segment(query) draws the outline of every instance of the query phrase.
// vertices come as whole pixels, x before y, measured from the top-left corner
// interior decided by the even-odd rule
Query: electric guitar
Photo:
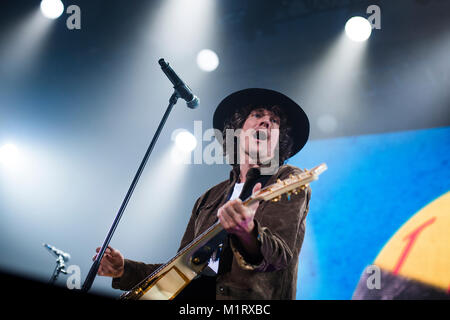
[[[177,255],[161,266],[132,289],[121,295],[120,300],[172,300],[195,278],[201,274],[208,264],[209,259],[212,254],[225,238],[226,232],[221,225],[219,220],[197,237],[185,247],[177,253]],[[256,202],[263,201],[270,201],[277,202],[281,200],[282,195],[286,194],[289,201],[292,194],[296,195],[300,190],[305,189],[310,182],[318,179],[318,175],[328,168],[324,163],[310,170],[306,170],[298,175],[292,175],[288,178],[283,180],[278,179],[277,182],[260,190],[243,201],[243,205],[248,206]]]

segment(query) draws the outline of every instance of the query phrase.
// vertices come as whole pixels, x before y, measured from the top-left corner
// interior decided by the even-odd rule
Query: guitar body
[[[218,222],[208,229],[182,250],[172,259],[167,263],[158,269],[143,281],[136,286],[131,290],[123,294],[119,299],[148,300],[172,300],[195,278],[206,268],[208,261],[199,264],[193,263],[193,256],[198,250],[224,230]]]

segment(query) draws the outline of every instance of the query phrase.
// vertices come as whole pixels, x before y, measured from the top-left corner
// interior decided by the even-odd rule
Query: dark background
[[[342,137],[449,126],[450,120],[450,0],[344,1],[258,1],[254,0],[189,2],[183,1],[63,1],[66,7],[74,3],[81,8],[81,30],[68,30],[66,26],[67,13],[55,21],[34,24],[28,23],[39,9],[39,1],[9,0],[0,4],[0,145],[11,140],[17,145],[27,166],[18,173],[0,171],[1,267],[5,270],[45,280],[49,279],[55,262],[40,244],[46,242],[72,253],[71,263],[81,266],[83,280],[89,268],[94,249],[102,243],[172,93],[171,85],[159,68],[158,59],[164,57],[201,99],[200,108],[189,110],[180,100],[170,117],[112,243],[127,257],[143,261],[162,262],[171,257],[177,248],[194,202],[206,189],[227,177],[229,166],[192,165],[182,170],[167,165],[167,153],[172,143],[170,134],[180,127],[193,131],[193,120],[202,120],[204,130],[210,127],[215,106],[229,93],[247,87],[267,87],[284,92],[304,108],[310,119],[312,141]],[[363,44],[353,44],[343,37],[345,22],[354,15],[368,16],[365,9],[374,3],[381,8],[381,30],[374,30],[369,40]],[[206,47],[218,53],[220,64],[216,71],[207,74],[196,66],[196,54]],[[95,290],[114,295],[107,278],[96,279]]]

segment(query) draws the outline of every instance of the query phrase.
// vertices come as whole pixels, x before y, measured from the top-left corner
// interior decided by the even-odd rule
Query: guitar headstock
[[[251,196],[251,201],[269,201],[276,202],[280,201],[283,194],[287,194],[287,199],[290,200],[292,194],[296,195],[302,190],[306,188],[309,183],[319,178],[317,177],[327,169],[327,165],[323,163],[315,167],[310,170],[305,169],[305,171],[299,174],[295,175],[291,175],[287,178],[282,180],[278,179],[279,180],[275,183],[262,189],[258,192]]]

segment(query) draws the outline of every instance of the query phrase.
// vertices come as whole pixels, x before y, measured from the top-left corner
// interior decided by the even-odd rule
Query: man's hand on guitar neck
[[[229,201],[219,208],[217,215],[223,227],[227,232],[236,236],[242,245],[245,251],[252,259],[259,260],[260,258],[260,249],[257,240],[257,236],[255,228],[254,219],[255,213],[260,203],[255,203],[249,206],[244,206],[240,199],[239,199]],[[254,187],[252,191],[253,194],[261,189],[261,183],[257,183]]]
[[[109,246],[108,246],[102,259],[98,272],[98,276],[105,276],[110,277],[117,278],[122,276],[124,271],[124,258],[120,251],[116,250]],[[97,253],[92,260],[95,260],[99,251],[100,251],[101,247],[96,248]]]

